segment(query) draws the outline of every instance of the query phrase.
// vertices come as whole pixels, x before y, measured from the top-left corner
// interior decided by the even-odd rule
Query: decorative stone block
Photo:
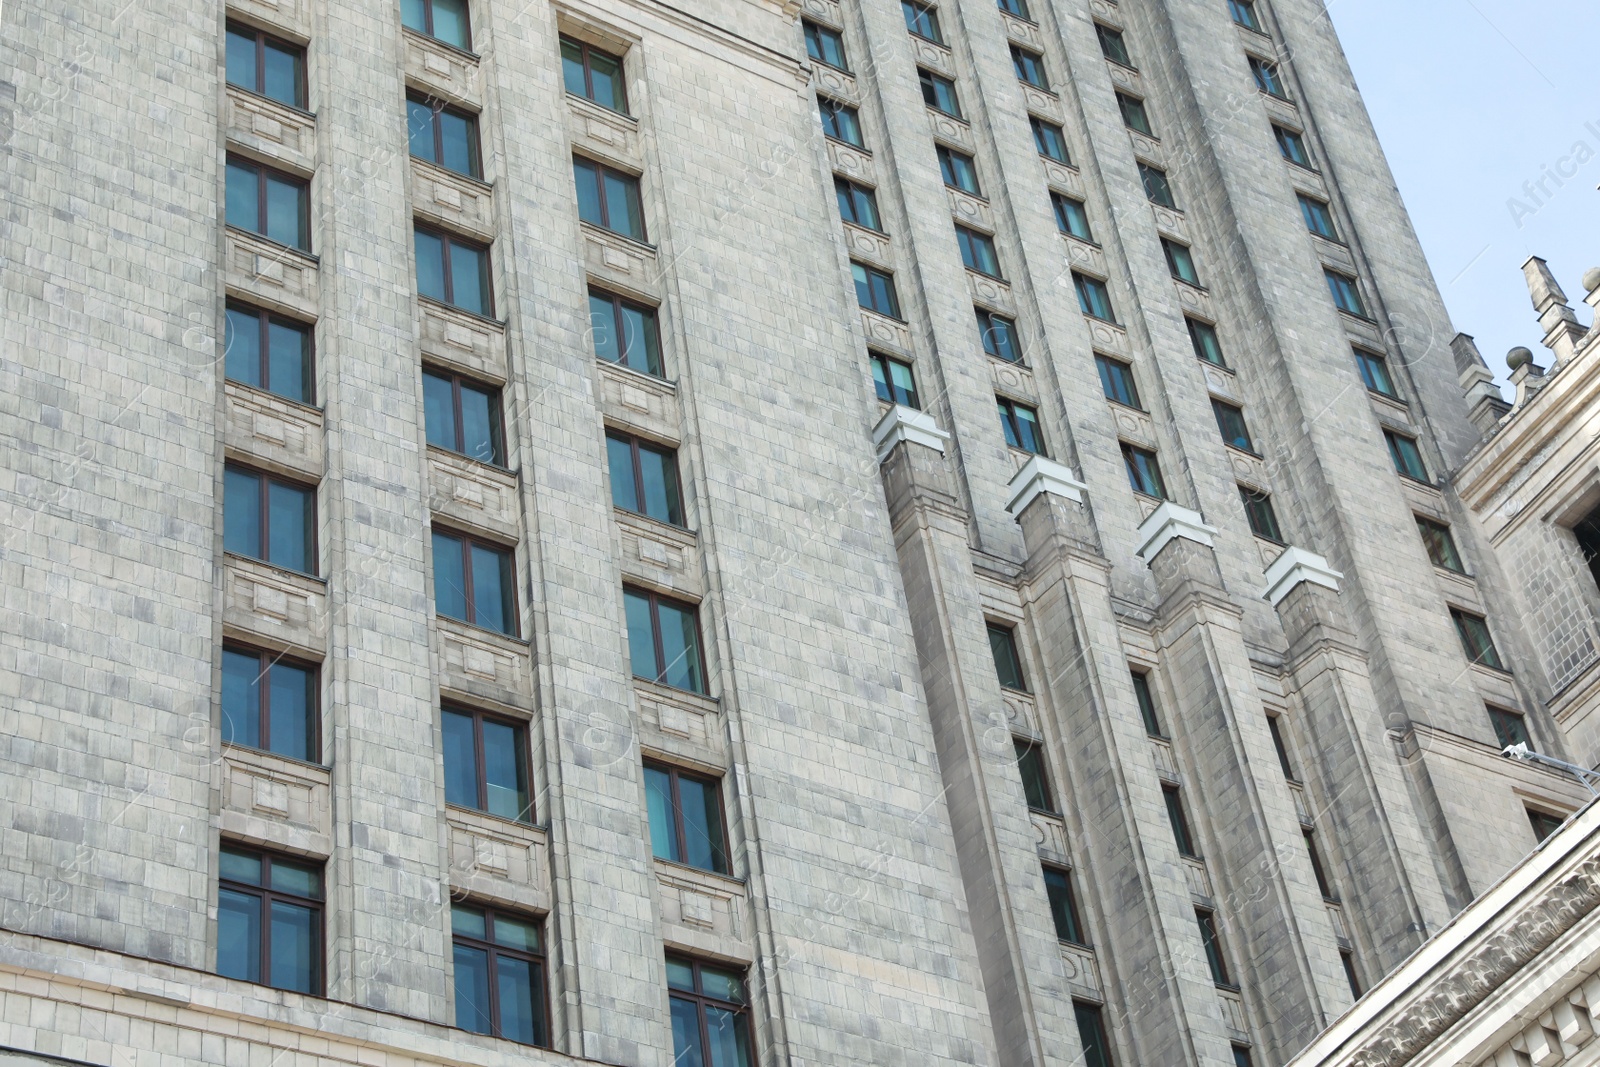
[[[1216,529],[1206,524],[1199,513],[1170,501],[1163,501],[1140,525],[1137,532],[1139,546],[1136,553],[1148,563],[1174,538],[1184,538],[1211,548]]]
[[[1071,468],[1040,455],[1033,455],[1009,482],[1006,510],[1015,518],[1042,494],[1050,494],[1081,504],[1088,486],[1078,478]]]
[[[1329,567],[1325,558],[1301,548],[1291,546],[1283,551],[1266,572],[1267,586],[1262,594],[1274,607],[1298,585],[1306,581],[1337,592],[1343,575]]]
[[[896,404],[882,419],[873,430],[873,440],[880,464],[897,445],[903,443],[914,444],[933,449],[943,454],[950,435],[939,428],[932,416],[927,413]]]

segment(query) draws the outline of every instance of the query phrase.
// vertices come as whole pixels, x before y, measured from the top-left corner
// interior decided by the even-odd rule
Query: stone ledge
[[[943,455],[950,435],[939,428],[933,417],[925,412],[897,405],[882,418],[874,429],[872,435],[879,462],[884,462],[896,446],[902,442],[921,445],[935,450]]]
[[[1290,546],[1283,551],[1266,570],[1267,585],[1262,594],[1275,608],[1298,584],[1309,582],[1338,592],[1343,574],[1329,567],[1326,558],[1301,548]]]
[[[1205,523],[1201,513],[1169,501],[1163,501],[1138,527],[1139,546],[1135,553],[1148,563],[1169,543],[1176,538],[1185,538],[1207,547],[1214,547],[1213,535],[1218,531]]]

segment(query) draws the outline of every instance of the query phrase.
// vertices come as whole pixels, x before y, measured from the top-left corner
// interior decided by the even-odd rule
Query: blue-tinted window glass
[[[229,379],[259,388],[264,384],[261,380],[261,335],[259,315],[232,308],[226,311],[225,330],[225,374]]]
[[[469,117],[445,110],[438,115],[439,132],[443,150],[442,157],[439,161],[445,167],[459,173],[475,177],[479,174],[476,147],[477,141],[474,121]]]
[[[253,232],[258,231],[260,226],[259,183],[259,172],[253,167],[230,160],[226,167],[226,225]]]
[[[674,454],[670,452],[642,446],[639,450],[639,461],[642,478],[642,492],[643,513],[649,517],[676,525],[682,525],[678,476]]]
[[[675,1057],[673,1067],[713,1067],[707,1063],[702,1037],[697,1003],[675,997],[670,1000]]]
[[[684,862],[697,868],[722,873],[727,872],[727,860],[723,840],[720,809],[716,784],[681,776],[678,781],[686,850]]]
[[[419,295],[444,302],[447,295],[444,262],[444,241],[437,235],[419,230],[414,232],[414,244]]]
[[[316,913],[311,909],[278,900],[271,904],[271,974],[267,983],[276,988],[304,992],[314,992],[318,984],[318,926]]]
[[[677,688],[695,692],[704,692],[699,657],[697,625],[694,612],[661,602],[658,607],[660,621],[662,649],[665,660],[662,681]]]
[[[450,251],[452,301],[454,305],[477,314],[488,316],[492,310],[488,299],[487,252],[452,241]]]
[[[633,464],[632,448],[629,440],[608,435],[606,439],[613,500],[614,505],[628,511],[637,511],[639,497]]]
[[[421,101],[407,99],[407,120],[410,155],[432,162],[438,163],[432,120],[433,111],[429,105]]]
[[[573,164],[580,220],[602,227],[606,225],[600,190],[600,170],[595,164],[583,159],[575,158]]]
[[[657,664],[649,598],[628,590],[625,594],[625,606],[632,672],[636,676],[654,681],[658,679],[660,670]]]
[[[749,1067],[750,1058],[746,1019],[744,1015],[723,1008],[707,1005],[705,1009],[707,1029],[710,1045],[712,1067]]]
[[[540,969],[533,962],[501,954],[496,959],[496,976],[500,1018],[500,1037],[526,1044],[544,1044],[542,1010],[544,999]]]
[[[427,443],[444,448],[454,450],[456,446],[453,387],[449,379],[425,371],[423,375],[425,427]]]
[[[436,610],[439,615],[466,621],[468,616],[462,546],[460,539],[435,531],[432,537]]]
[[[487,951],[457,943],[454,947],[453,956],[457,1027],[471,1032],[487,1034],[492,1030],[489,990],[489,967]]]
[[[433,35],[440,40],[465,50],[469,48],[467,0],[431,0],[433,28]]]
[[[307,573],[313,572],[311,556],[314,533],[313,527],[314,515],[313,496],[310,491],[276,482],[268,485],[270,558],[268,562],[291,569]]]
[[[254,747],[259,744],[261,722],[260,717],[260,655],[224,650],[222,659],[221,724],[223,743],[244,745]]]
[[[257,41],[254,35],[241,32],[230,26],[226,34],[226,77],[228,82],[254,92],[259,82],[259,72],[257,66]]]
[[[509,819],[526,819],[529,808],[523,732],[511,724],[485,719],[482,723],[487,809],[490,814]]]
[[[304,102],[302,98],[301,52],[276,45],[268,39],[263,46],[263,60],[262,81],[263,95],[291,106],[302,106]]]
[[[476,625],[509,634],[514,631],[512,600],[511,561],[508,553],[473,544],[471,551],[475,617]]]
[[[442,712],[444,769],[447,804],[476,809],[479,805],[478,792],[478,769],[473,717],[446,709]]]
[[[303,248],[305,244],[304,236],[305,222],[304,216],[305,204],[304,185],[268,174],[266,178],[266,202],[267,216],[265,233],[270,239],[292,247]]]
[[[309,384],[311,355],[311,331],[307,328],[268,319],[268,363],[266,388],[275,394],[304,403],[311,400]]]
[[[671,792],[671,777],[668,772],[659,768],[647,766],[644,770],[647,795],[649,826],[653,855],[659,858],[674,862],[681,862],[676,835]]]
[[[224,541],[226,550],[246,557],[258,559],[262,558],[260,476],[230,467],[225,473],[224,500]]]
[[[218,940],[217,973],[225,977],[254,982],[261,980],[262,904],[260,897],[220,887],[218,894]]]
[[[641,242],[645,237],[638,181],[608,170],[604,176],[605,184],[606,210],[610,229]]]
[[[316,748],[314,735],[315,715],[314,671],[288,663],[278,662],[271,666],[268,675],[270,718],[268,750],[290,758],[306,761],[312,760]]]
[[[504,458],[501,452],[500,419],[498,397],[495,392],[472,387],[463,383],[460,388],[461,414],[461,453],[485,463],[503,464]]]

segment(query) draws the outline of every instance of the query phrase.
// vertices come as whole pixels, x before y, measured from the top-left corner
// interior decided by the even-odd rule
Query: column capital
[[[879,462],[883,462],[900,442],[914,443],[933,449],[942,455],[950,435],[939,428],[937,422],[927,413],[896,404],[876,425],[872,435]]]
[[[1309,582],[1337,592],[1343,575],[1329,566],[1325,557],[1301,548],[1289,546],[1269,566],[1266,571],[1267,585],[1262,595],[1275,607],[1298,585]]]
[[[1177,538],[1187,539],[1207,547],[1214,547],[1213,535],[1218,531],[1204,522],[1201,513],[1166,500],[1141,523],[1137,530],[1139,546],[1136,552],[1148,565],[1168,543]]]
[[[1034,455],[1016,473],[1008,484],[1008,502],[1005,510],[1019,521],[1022,513],[1038,496],[1049,493],[1075,502],[1082,502],[1087,485],[1078,479],[1071,468],[1042,456]]]

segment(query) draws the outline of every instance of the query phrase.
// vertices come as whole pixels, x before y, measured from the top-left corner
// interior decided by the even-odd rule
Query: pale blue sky
[[[1585,325],[1590,321],[1579,278],[1600,262],[1600,86],[1594,0],[1327,0],[1327,5],[1456,328],[1475,337],[1492,371],[1504,378],[1504,354],[1516,344],[1531,347],[1541,365],[1549,366],[1519,267],[1531,254],[1546,258]],[[1516,219],[1507,203],[1514,197],[1525,206]]]

